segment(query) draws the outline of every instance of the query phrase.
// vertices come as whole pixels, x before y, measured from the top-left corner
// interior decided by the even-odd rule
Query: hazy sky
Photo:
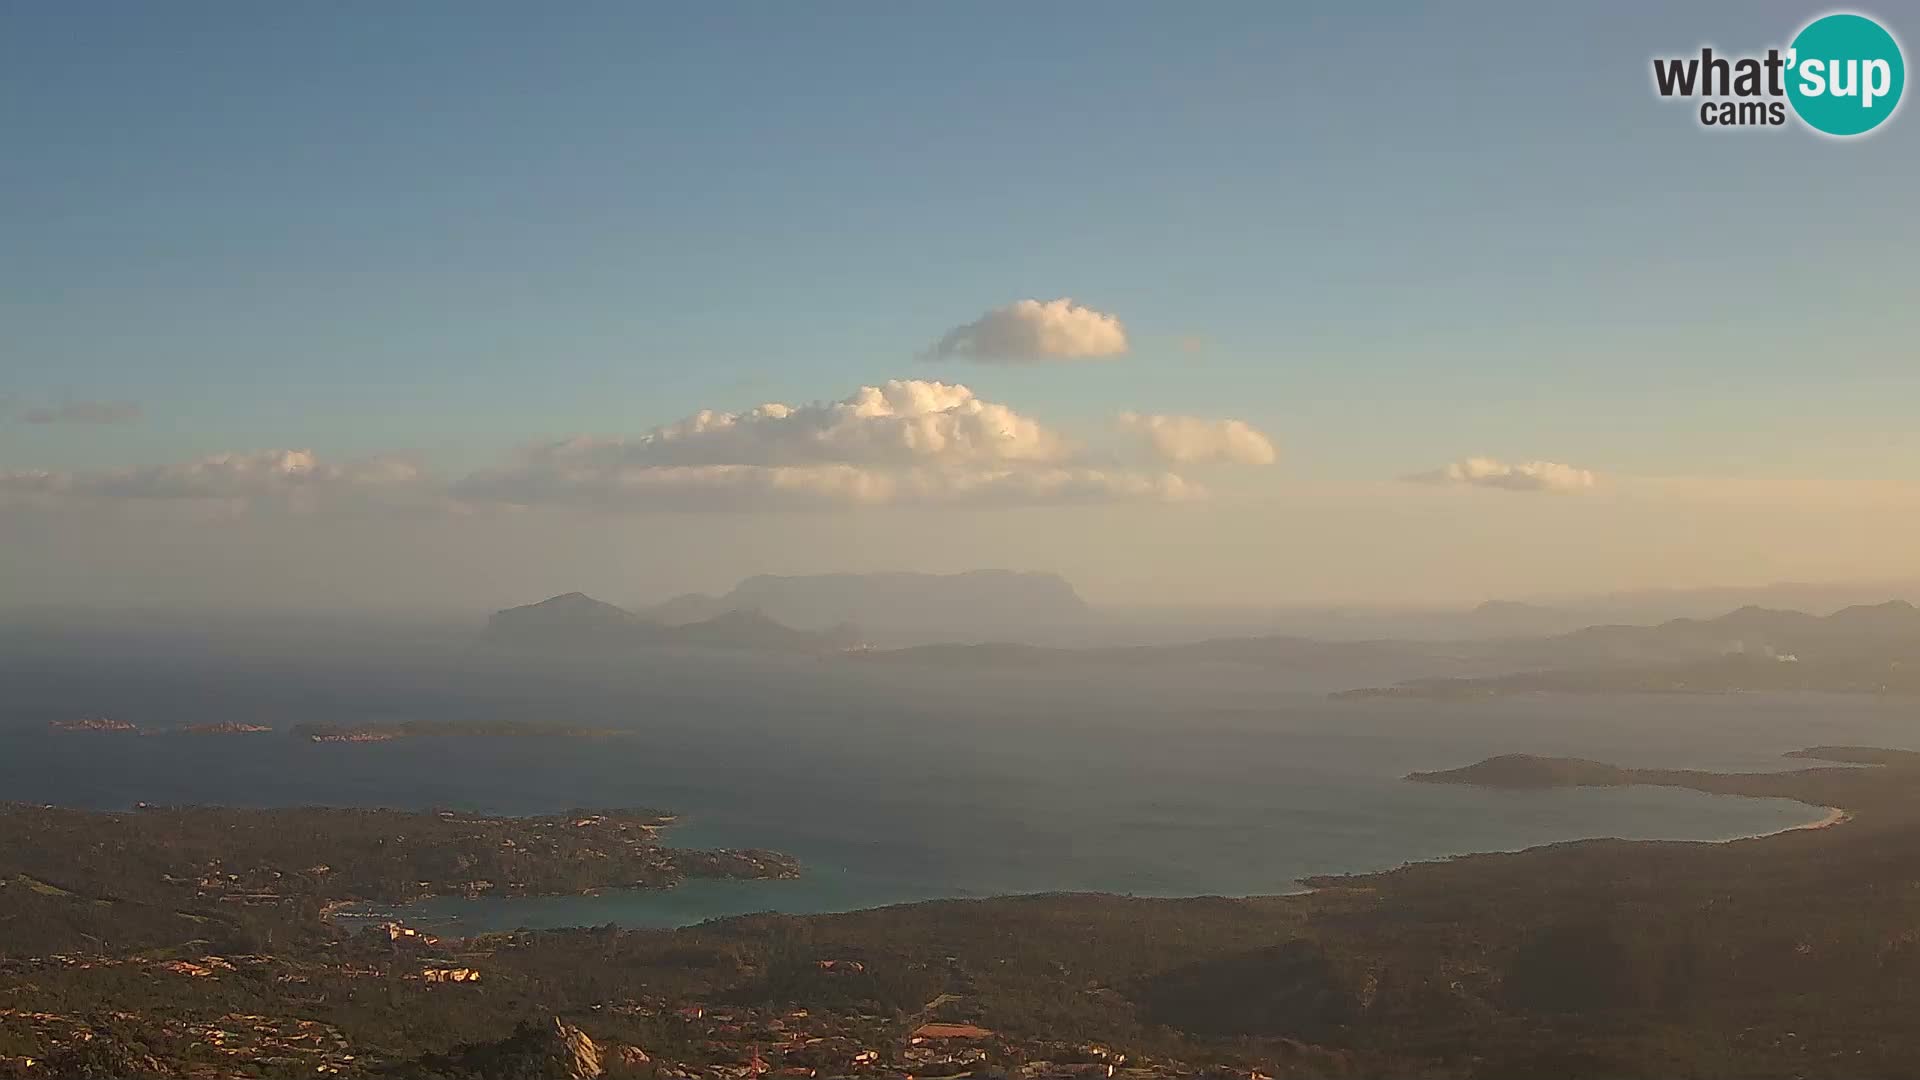
[[[1796,128],[1712,133],[1650,89],[1651,56],[1780,46],[1823,6],[1742,4],[1322,6],[1282,4],[654,4],[10,5],[0,21],[0,602],[485,607],[578,587],[627,602],[770,572],[995,566],[1063,571],[1097,601],[1222,603],[1440,602],[1619,587],[1914,576],[1920,528],[1916,273],[1920,124],[1909,107],[1868,139],[1835,142]],[[1876,11],[1896,34],[1920,35],[1891,4]]]

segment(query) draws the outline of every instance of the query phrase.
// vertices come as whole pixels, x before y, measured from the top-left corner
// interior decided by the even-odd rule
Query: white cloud
[[[1431,484],[1477,486],[1524,492],[1574,493],[1596,487],[1597,477],[1593,472],[1561,463],[1538,461],[1511,464],[1484,457],[1472,457],[1438,469],[1405,477],[1411,482]]]
[[[800,405],[769,403],[739,412],[706,410],[629,438],[574,437],[524,447],[502,463],[448,484],[405,458],[385,457],[335,463],[302,448],[223,454],[177,463],[101,470],[0,472],[0,505],[178,506],[181,513],[237,513],[258,507],[301,511],[363,507],[465,509],[562,505],[615,510],[749,510],[896,505],[1019,505],[1202,498],[1205,490],[1173,471],[1122,467],[1109,455],[1088,453],[1048,426],[1004,404],[983,400],[965,385],[925,380],[897,380],[861,388],[841,400]],[[1218,448],[1163,455],[1172,461],[1251,460],[1247,436],[1236,433]],[[1250,436],[1271,455],[1263,436]]]
[[[255,452],[219,454],[188,462],[105,470],[65,471],[36,470],[0,472],[0,498],[34,499],[157,500],[212,500],[246,504],[270,502],[298,509],[313,509],[323,500],[347,497],[385,498],[418,494],[425,479],[418,465],[399,458],[377,458],[334,464],[321,461],[310,450],[282,449]]]
[[[522,504],[562,501],[621,508],[746,508],[948,502],[1052,502],[1100,499],[1176,499],[1197,496],[1199,490],[1178,476],[1099,468],[1079,462],[1072,444],[1043,425],[1003,404],[983,401],[965,386],[934,381],[898,380],[864,388],[837,402],[792,406],[774,402],[740,413],[706,410],[634,438],[574,438],[526,448],[506,467],[478,472],[455,486],[458,497]]]
[[[880,468],[841,464],[794,466],[708,465],[703,466],[575,465],[551,460],[473,474],[454,488],[459,498],[515,504],[566,503],[611,510],[755,510],[926,504],[1036,504],[1133,500],[1174,501],[1202,497],[1202,490],[1172,473],[1153,474],[1079,467],[1003,468]]]
[[[1118,317],[1076,304],[1069,298],[1044,301],[1026,299],[985,313],[974,321],[951,329],[928,351],[931,358],[1020,363],[1111,357],[1126,353],[1129,347],[1125,329]]]
[[[706,410],[633,439],[572,439],[534,450],[577,462],[654,465],[754,465],[777,466],[837,463],[888,465],[1061,461],[1071,449],[1062,438],[1007,406],[981,400],[965,385],[919,380],[892,380],[880,386],[866,386],[841,401],[794,406],[774,402],[740,413]]]
[[[1209,419],[1190,416],[1128,413],[1121,413],[1117,420],[1122,429],[1142,436],[1159,458],[1170,463],[1185,465],[1226,463],[1268,465],[1277,461],[1276,447],[1268,436],[1243,421],[1231,419]]]

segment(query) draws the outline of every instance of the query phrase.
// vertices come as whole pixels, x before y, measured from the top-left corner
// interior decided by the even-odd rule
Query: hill
[[[1391,686],[1351,690],[1337,696],[1446,698],[1479,697],[1546,691],[1580,693],[1802,691],[1885,693],[1920,693],[1920,610],[1903,600],[1845,608],[1826,617],[1749,606],[1709,620],[1677,619],[1654,626],[1595,626],[1553,638],[1505,643],[1504,650],[1492,653],[1517,671],[1487,676],[1414,679]]]
[[[906,636],[938,635],[953,640],[1016,635],[1034,627],[1053,628],[1079,626],[1095,619],[1072,585],[1056,574],[987,569],[953,574],[907,573],[837,574],[793,576],[762,575],[746,578],[724,595],[686,594],[640,611],[645,619],[671,625],[705,621],[733,611],[757,611],[790,627],[818,630],[852,623],[872,633]]]
[[[570,592],[536,603],[498,611],[489,618],[487,630],[490,636],[503,639],[537,639],[552,640],[563,637],[597,637],[611,634],[641,631],[647,623],[631,612],[576,592]]]
[[[1808,660],[1852,660],[1909,655],[1920,645],[1920,609],[1901,599],[1878,604],[1847,607],[1823,618],[1798,611],[1746,606],[1711,619],[1676,618],[1653,626],[1597,625],[1546,640],[1532,653],[1541,660],[1592,662],[1628,662],[1642,660],[1686,660],[1738,654]]]
[[[1064,648],[1005,642],[970,644],[935,644],[862,652],[861,657],[884,662],[995,666],[1218,664],[1310,669],[1359,663],[1427,663],[1444,652],[1421,643],[1390,641],[1331,642],[1287,635],[1214,638],[1181,644]]]
[[[859,643],[859,632],[846,624],[820,631],[795,629],[753,610],[728,611],[700,621],[667,625],[574,591],[533,604],[499,611],[489,618],[484,638],[491,644],[521,649],[560,650],[684,647],[778,651],[836,651]]]
[[[1592,626],[1553,636],[1488,638],[1461,641],[1355,640],[1330,641],[1280,634],[1212,638],[1175,644],[1066,648],[1001,640],[967,644],[939,643],[860,651],[854,655],[863,663],[915,664],[947,668],[1056,669],[1211,665],[1265,670],[1352,688],[1338,691],[1336,697],[1470,698],[1532,692],[1668,692],[1817,691],[1883,693],[1920,692],[1920,610],[1903,600],[1847,608],[1825,617],[1749,606],[1709,619],[1678,618],[1654,626]]]
[[[1597,762],[1511,756],[1414,780],[1507,787],[1650,784],[1835,807],[1819,824],[1726,843],[1588,840],[1311,879],[1312,892],[1275,897],[1158,899],[1081,894],[945,900],[818,916],[749,915],[665,931],[608,926],[439,940],[426,928],[326,916],[328,899],[462,892],[475,875],[548,893],[641,874],[652,885],[674,880],[634,862],[682,854],[651,839],[647,818],[510,819],[391,811],[180,808],[108,813],[16,806],[0,865],[0,998],[24,1004],[0,1010],[0,1071],[31,1056],[30,1076],[292,1076],[488,1078],[530,1076],[1018,1076],[1035,1080],[1360,1077],[1489,1080],[1547,1077],[1888,1077],[1920,1074],[1910,1001],[1920,984],[1920,899],[1912,855],[1920,835],[1920,753],[1855,746],[1796,751],[1812,768],[1744,773],[1617,767]],[[785,868],[716,851],[699,868],[718,876],[764,877]]]

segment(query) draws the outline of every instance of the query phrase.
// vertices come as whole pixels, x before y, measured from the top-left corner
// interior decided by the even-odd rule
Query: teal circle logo
[[[1831,136],[1853,136],[1872,131],[1896,110],[1904,87],[1904,61],[1896,39],[1876,21],[1860,15],[1840,12],[1819,18],[1802,29],[1791,43],[1788,55],[1788,98],[1801,120],[1816,130]]]

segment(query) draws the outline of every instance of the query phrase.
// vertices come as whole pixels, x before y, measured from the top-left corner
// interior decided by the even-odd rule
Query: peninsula
[[[767,852],[680,852],[657,843],[667,818],[647,810],[508,819],[441,811],[150,809],[114,814],[15,806],[0,814],[0,1052],[63,1063],[124,1050],[116,1076],[242,1075],[208,1069],[207,1046],[233,1047],[220,1061],[342,1076],[664,1075],[729,1080],[758,1070],[796,1076],[997,1073],[1027,1077],[1370,1076],[1471,1080],[1549,1076],[1888,1076],[1920,1073],[1907,989],[1919,985],[1920,753],[1829,745],[1796,752],[1811,767],[1761,774],[1630,768],[1595,761],[1508,755],[1410,780],[1514,788],[1662,784],[1721,794],[1789,798],[1850,813],[1846,825],[1717,843],[1592,840],[1312,879],[1313,892],[1281,897],[1168,899],[1060,895],[935,902],[823,916],[747,916],[673,930],[524,931],[443,942],[405,926],[326,921],[328,900],[564,892],[614,885],[663,885],[692,876],[786,876],[794,862]],[[526,1072],[525,1059],[565,1048],[572,1071]]]

